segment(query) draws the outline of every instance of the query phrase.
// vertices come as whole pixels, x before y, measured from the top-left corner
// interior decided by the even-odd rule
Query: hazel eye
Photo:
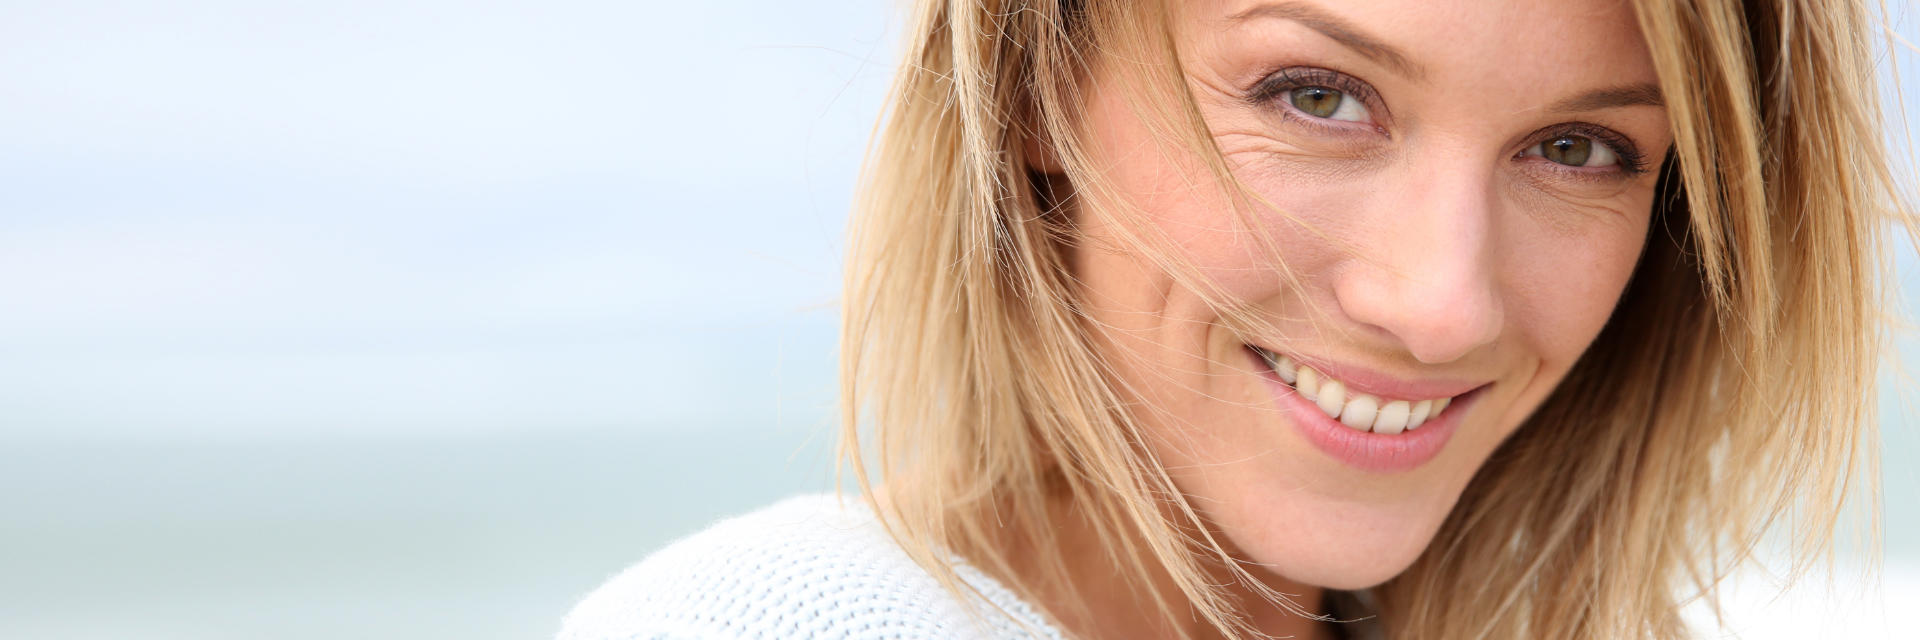
[[[1292,89],[1288,94],[1288,101],[1298,110],[1315,117],[1342,121],[1363,122],[1370,118],[1370,114],[1360,100],[1354,99],[1343,92],[1332,88],[1321,86],[1308,86]]]
[[[1589,137],[1577,135],[1561,135],[1546,140],[1527,149],[1522,155],[1538,156],[1559,164],[1575,167],[1602,167],[1620,164],[1620,157],[1612,148]]]

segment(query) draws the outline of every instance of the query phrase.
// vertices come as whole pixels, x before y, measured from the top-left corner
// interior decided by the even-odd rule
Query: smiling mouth
[[[1415,430],[1424,424],[1441,416],[1458,396],[1418,399],[1383,398],[1370,394],[1352,391],[1347,383],[1328,376],[1285,355],[1275,353],[1256,346],[1248,345],[1292,391],[1317,407],[1330,418],[1356,431],[1392,435]]]

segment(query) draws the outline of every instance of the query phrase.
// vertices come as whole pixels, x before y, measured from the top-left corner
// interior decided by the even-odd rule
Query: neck
[[[1064,580],[1050,580],[1045,575],[1019,575],[1020,582],[1038,591],[1030,595],[1075,637],[1127,640],[1184,637],[1198,640],[1221,638],[1219,632],[1203,618],[1192,615],[1172,577],[1140,549],[1148,575],[1136,575],[1134,564],[1117,555],[1126,552],[1100,540],[1084,511],[1070,508],[1064,500],[1056,500],[1052,519],[1067,574]],[[1335,636],[1330,626],[1292,613],[1264,599],[1253,588],[1233,578],[1224,567],[1214,567],[1206,578],[1210,584],[1227,585],[1227,595],[1245,608],[1239,613],[1255,630],[1268,637],[1329,640]],[[1289,595],[1293,603],[1305,611],[1322,612],[1324,603],[1324,589],[1294,582],[1255,567],[1253,576],[1269,589]],[[1053,565],[1040,561],[1029,545],[1011,541],[1004,548],[1016,571],[1036,574]],[[1163,615],[1151,594],[1156,591],[1171,599],[1173,616]]]

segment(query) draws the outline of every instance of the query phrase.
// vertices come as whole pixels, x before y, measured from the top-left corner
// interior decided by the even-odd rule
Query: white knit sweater
[[[962,562],[957,573],[985,599],[971,607],[938,584],[887,535],[870,509],[856,498],[814,495],[792,498],[756,512],[722,522],[655,553],[591,593],[565,618],[557,640],[911,640],[1063,638],[1063,634],[1041,613],[999,583]]]

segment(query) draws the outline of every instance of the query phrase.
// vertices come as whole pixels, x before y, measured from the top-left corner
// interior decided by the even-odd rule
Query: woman
[[[1678,606],[1746,559],[1766,523],[1787,524],[1803,560],[1825,550],[1848,494],[1873,476],[1871,393],[1881,341],[1882,234],[1895,201],[1874,100],[1868,15],[1857,3],[1699,0],[1342,3],[1323,0],[1152,2],[976,0],[921,3],[853,229],[843,335],[844,450],[866,505],[808,497],[725,523],[666,549],[601,589],[570,616],[564,637],[912,637],[1253,638],[1684,637]]]

